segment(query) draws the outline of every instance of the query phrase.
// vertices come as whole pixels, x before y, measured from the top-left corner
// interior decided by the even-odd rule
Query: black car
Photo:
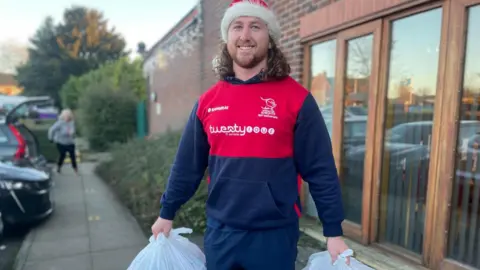
[[[47,165],[45,158],[40,154],[38,142],[34,134],[22,123],[22,119],[26,116],[17,114],[18,110],[24,106],[48,103],[52,101],[48,98],[31,98],[18,104],[10,111],[0,117],[0,212],[2,212],[2,219],[6,225],[21,224],[27,224],[48,217],[53,211],[53,204],[51,198],[51,192],[53,184],[51,177],[51,170]]]
[[[23,167],[19,167],[12,164],[0,163],[0,210],[2,213],[2,219],[6,225],[25,224],[41,220],[49,216],[53,211],[53,204],[51,196],[51,191],[53,184],[50,175],[43,171],[33,168]]]
[[[0,241],[3,237],[4,225],[3,223],[2,214],[0,210]]]

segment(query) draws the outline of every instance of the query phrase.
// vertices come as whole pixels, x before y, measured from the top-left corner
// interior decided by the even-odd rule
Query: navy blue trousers
[[[294,270],[297,253],[297,244],[299,237],[299,224],[295,223],[288,226],[276,229],[265,230],[247,231],[237,230],[221,225],[208,226],[205,233],[204,247],[207,263],[207,270],[267,270],[271,269],[280,270]]]

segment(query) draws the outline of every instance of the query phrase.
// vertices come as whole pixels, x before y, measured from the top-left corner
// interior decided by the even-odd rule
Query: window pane
[[[331,40],[311,46],[311,73],[309,87],[310,85],[310,90],[321,110],[324,118],[329,124],[328,129],[331,130],[331,121],[333,114],[333,102],[335,74],[336,46],[336,40]]]
[[[436,95],[440,40],[441,36],[442,10],[438,8],[397,20],[392,23],[389,65],[389,75],[387,89],[387,101],[385,115],[385,138],[383,146],[379,235],[379,241],[397,245],[418,253],[422,253],[426,195],[431,137],[432,133],[434,100]]]
[[[479,204],[480,200],[480,118],[480,64],[478,60],[480,55],[480,5],[469,8],[468,19],[464,73],[460,114],[461,120],[459,124],[458,141],[456,155],[456,171],[453,184],[449,235],[448,256],[461,262],[480,268],[480,208]]]
[[[333,98],[334,92],[336,49],[336,40],[330,40],[311,46],[311,59],[309,88],[321,110],[330,136],[332,135]],[[317,217],[317,209],[309,192],[306,202],[306,214],[310,216]]]
[[[345,97],[343,131],[343,154],[341,171],[342,183],[342,191],[344,203],[346,219],[361,225],[362,212],[363,182],[365,150],[367,126],[368,98],[369,94],[373,47],[373,34],[348,41],[347,46],[346,73],[344,79],[345,86],[344,93]]]

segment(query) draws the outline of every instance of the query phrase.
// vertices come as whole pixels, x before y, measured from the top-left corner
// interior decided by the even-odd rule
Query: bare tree
[[[350,75],[359,76],[363,78],[367,78],[371,75],[372,51],[373,39],[363,37],[352,41],[349,44],[349,48],[348,53],[350,54],[348,57],[349,71]]]
[[[16,68],[20,65],[24,63],[28,60],[28,46],[12,40],[8,40],[0,43],[0,72],[9,73],[13,74],[16,73]]]

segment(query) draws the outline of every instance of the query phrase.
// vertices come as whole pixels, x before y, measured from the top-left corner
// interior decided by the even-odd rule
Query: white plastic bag
[[[199,247],[179,234],[188,234],[192,233],[192,229],[186,228],[179,228],[171,231],[171,232],[168,238],[161,234],[156,239],[152,235],[149,240],[150,243],[137,255],[130,265],[127,270],[206,270],[206,261],[205,256]]]
[[[361,263],[353,257],[353,250],[349,249],[339,255],[337,260],[332,265],[331,258],[330,254],[326,251],[312,254],[309,258],[307,266],[302,270],[319,270],[317,269],[326,270],[373,270],[373,269]],[[346,263],[346,258],[350,256],[350,267]]]

